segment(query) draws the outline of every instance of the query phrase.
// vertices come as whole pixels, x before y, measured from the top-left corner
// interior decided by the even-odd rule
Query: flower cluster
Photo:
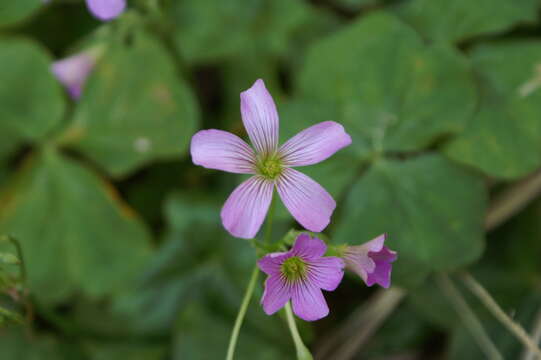
[[[318,163],[328,158],[341,149],[351,144],[351,138],[340,123],[326,121],[312,126],[302,131],[281,145],[278,144],[279,132],[279,119],[273,99],[262,80],[257,80],[252,87],[240,94],[242,120],[252,146],[236,135],[225,131],[213,129],[200,131],[193,136],[191,143],[192,162],[203,167],[234,173],[252,175],[233,191],[222,208],[221,215],[223,226],[233,236],[250,239],[256,236],[268,212],[275,188],[285,206],[300,225],[312,232],[322,232],[330,222],[336,203],[330,194],[314,180],[293,168]],[[318,320],[328,315],[329,309],[321,290],[334,291],[343,279],[344,269],[348,269],[360,276],[367,286],[378,284],[387,289],[390,285],[392,264],[398,255],[385,246],[386,235],[382,235],[362,245],[352,246],[340,246],[333,249],[337,256],[325,256],[328,247],[322,240],[305,233],[299,233],[289,251],[268,253],[257,262],[259,267],[267,276],[261,302],[266,313],[272,315],[291,301],[294,314],[307,321]],[[286,251],[285,244],[281,245]]]

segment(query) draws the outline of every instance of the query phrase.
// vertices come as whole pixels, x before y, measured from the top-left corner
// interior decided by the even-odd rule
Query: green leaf
[[[405,161],[379,161],[355,184],[349,195],[343,210],[343,218],[338,221],[334,241],[341,243],[358,243],[367,241],[383,233],[389,234],[387,246],[399,253],[393,273],[399,283],[410,285],[416,282],[430,271],[439,270],[451,270],[470,263],[479,258],[484,246],[483,222],[487,197],[482,180],[438,155],[426,155]]]
[[[126,287],[136,271],[144,264],[149,254],[149,235],[146,228],[128,208],[122,205],[113,189],[92,172],[52,149],[48,149],[29,161],[10,187],[5,191],[0,210],[0,232],[11,234],[21,241],[29,277],[29,286],[34,296],[44,303],[60,302],[76,292],[82,292],[92,297],[100,297]]]
[[[309,18],[309,8],[301,0],[257,0],[248,2],[241,0],[232,0],[224,2],[209,0],[174,1],[170,12],[174,23],[177,27],[175,32],[176,44],[185,59],[189,62],[205,62],[214,61],[232,56],[250,56],[255,53],[267,56],[274,54],[284,54],[289,47],[292,36]]]
[[[58,360],[63,358],[56,342],[52,337],[39,335],[31,338],[26,336],[21,332],[14,329],[6,332],[2,332],[2,336],[0,336],[0,347],[2,350],[2,357],[7,360]]]
[[[61,121],[65,108],[65,103],[60,86],[54,78],[50,70],[51,61],[45,51],[36,44],[28,40],[20,39],[7,39],[0,39],[0,67],[4,70],[0,72],[0,120],[0,159],[13,150],[22,142],[29,142],[42,140]]]
[[[0,27],[11,25],[13,25],[27,18],[34,13],[43,5],[43,0],[18,0],[14,1],[3,1],[0,5]]]
[[[67,130],[62,141],[79,150],[101,165],[114,176],[122,176],[150,162],[160,159],[177,157],[186,153],[191,136],[195,130],[199,117],[199,110],[187,83],[179,76],[169,56],[158,40],[145,33],[140,32],[135,34],[131,45],[119,45],[109,48],[90,78],[82,99],[77,108],[74,121]]]
[[[476,36],[503,32],[518,24],[527,23],[534,23],[537,19],[537,11],[540,3],[536,0],[523,0],[519,1],[499,0],[479,0],[475,1],[465,0],[412,0],[404,2],[398,9],[397,13],[421,33],[434,40],[441,41],[458,42]]]
[[[475,48],[472,54],[474,65],[481,79],[482,96],[479,110],[465,132],[445,148],[447,155],[454,160],[477,168],[491,176],[510,179],[523,176],[541,166],[541,111],[541,42],[525,41],[515,41],[485,45]]]
[[[328,37],[322,39],[313,45],[307,56],[306,62],[299,76],[298,87],[301,95],[315,102],[326,103],[335,107],[336,120],[342,123],[353,138],[353,147],[361,158],[371,157],[375,153],[413,151],[427,147],[443,136],[460,132],[473,113],[476,96],[468,61],[453,49],[441,45],[426,46],[416,32],[392,16],[381,12],[360,19]]]
[[[89,355],[89,360],[119,360],[123,359],[138,360],[164,360],[165,350],[162,346],[131,343],[110,343],[106,342],[104,343],[89,343],[85,345],[86,351]]]

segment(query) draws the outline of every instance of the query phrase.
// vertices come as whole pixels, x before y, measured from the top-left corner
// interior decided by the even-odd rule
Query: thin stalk
[[[236,346],[240,330],[242,324],[250,301],[254,291],[258,276],[259,272],[259,269],[256,263],[253,270],[252,274],[238,313],[230,339],[226,357],[227,360],[233,360]]]
[[[538,345],[541,340],[541,308],[537,313],[532,330],[532,334],[531,337]],[[536,356],[534,352],[532,351],[527,347],[526,347],[523,354],[522,359],[523,360],[535,360]]]
[[[438,277],[438,284],[447,296],[457,313],[461,318],[464,324],[468,329],[488,359],[503,360],[503,357],[495,345],[491,340],[482,325],[480,321],[462,296],[449,277],[445,274],[440,274]]]
[[[461,275],[462,280],[472,293],[478,297],[479,299],[487,308],[511,333],[515,335],[520,342],[521,342],[540,358],[541,358],[541,351],[535,342],[530,337],[521,325],[511,319],[502,309],[484,287],[474,278],[468,272],[462,272]]]
[[[304,344],[298,330],[292,311],[290,301],[285,306],[285,310],[287,321],[288,326],[290,330],[297,354],[297,360],[314,360],[310,352]]]
[[[249,304],[253,294],[259,273],[259,269],[256,263],[252,271],[252,274],[243,298],[231,335],[226,357],[226,360],[233,360],[236,346],[241,327]],[[269,242],[272,232],[272,225],[275,207],[274,206],[274,195],[269,209],[264,238],[264,242],[265,244]]]

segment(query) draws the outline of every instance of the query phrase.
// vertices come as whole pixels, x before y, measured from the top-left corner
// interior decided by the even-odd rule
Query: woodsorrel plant
[[[262,244],[253,242],[259,253],[266,252],[271,229],[273,191],[275,187],[286,207],[297,221],[309,231],[322,232],[330,222],[336,203],[329,193],[312,179],[291,167],[315,164],[328,158],[341,149],[351,144],[351,138],[340,124],[332,121],[326,121],[305,129],[282,145],[278,147],[279,127],[279,117],[273,100],[261,78],[249,89],[241,94],[241,109],[242,119],[253,148],[237,136],[228,132],[214,129],[200,131],[193,136],[191,144],[192,159],[195,164],[232,173],[249,174],[253,176],[236,188],[224,204],[221,213],[222,223],[226,230],[234,236],[252,240],[257,234],[270,208],[269,228]],[[265,312],[270,316],[285,307],[291,332],[300,359],[310,359],[311,355],[302,342],[289,309],[290,300],[294,314],[307,321],[319,320],[330,313],[321,290],[332,291],[337,288],[343,277],[343,270],[346,266],[360,276],[368,286],[378,283],[386,288],[390,286],[391,263],[396,260],[396,253],[384,246],[385,234],[363,245],[334,247],[329,251],[339,256],[324,256],[328,247],[321,239],[302,232],[297,235],[292,247],[288,251],[284,239],[274,247],[285,251],[268,253],[260,259],[255,267],[233,330],[226,359],[233,358],[239,330],[257,280],[258,268],[268,275],[261,303]]]

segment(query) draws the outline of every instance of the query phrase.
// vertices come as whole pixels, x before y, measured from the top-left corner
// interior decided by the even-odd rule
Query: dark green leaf
[[[22,244],[29,275],[29,285],[34,296],[43,302],[58,302],[78,291],[97,297],[117,291],[124,287],[145,262],[149,254],[149,234],[130,209],[121,204],[114,191],[95,174],[50,148],[31,160],[4,194],[0,211],[0,231],[14,235]]]
[[[480,257],[484,245],[483,222],[486,204],[486,196],[483,181],[438,155],[426,155],[402,162],[381,160],[374,165],[354,186],[343,209],[343,218],[338,222],[334,238],[335,242],[355,244],[367,241],[383,233],[389,234],[387,246],[398,252],[398,259],[395,264],[394,274],[399,283],[412,284],[432,270],[450,270],[470,263]]]
[[[50,70],[50,59],[43,49],[29,40],[17,39],[0,39],[0,65],[2,69],[0,76],[0,158],[10,152],[21,142],[28,142],[42,140],[61,120],[64,112],[65,104],[60,86],[54,78]]]
[[[478,46],[472,55],[476,71],[481,75],[482,97],[479,109],[466,131],[446,148],[446,154],[456,161],[473,166],[494,177],[513,178],[522,176],[534,170],[541,165],[541,73],[541,42],[515,41],[511,42]]]
[[[453,49],[441,45],[426,46],[416,32],[392,16],[384,13],[377,13],[358,20],[332,35],[317,42],[308,53],[305,66],[299,76],[299,92],[315,102],[327,103],[335,107],[337,121],[341,122],[352,136],[353,146],[361,158],[371,157],[374,153],[412,151],[424,148],[436,141],[439,137],[460,132],[472,115],[476,98],[468,61]]]
[[[141,32],[135,34],[131,45],[119,45],[109,48],[91,78],[76,112],[74,121],[64,135],[64,141],[83,152],[105,168],[113,175],[122,176],[152,161],[165,158],[171,158],[183,155],[187,150],[191,136],[195,131],[199,116],[199,112],[194,98],[186,82],[180,77],[167,53],[156,38]]]

